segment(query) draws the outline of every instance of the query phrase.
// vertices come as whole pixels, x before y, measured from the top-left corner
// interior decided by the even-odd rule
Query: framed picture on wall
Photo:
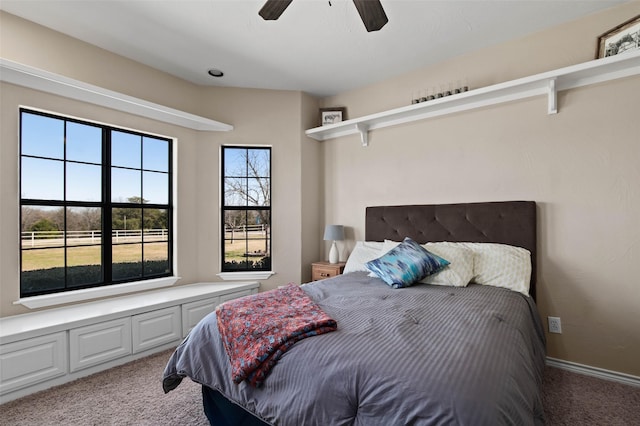
[[[625,52],[632,51],[640,49],[640,14],[603,34],[598,39],[597,54],[596,59],[612,56]]]
[[[320,108],[320,122],[322,126],[333,124],[346,120],[346,108],[342,107],[334,107],[330,108]]]

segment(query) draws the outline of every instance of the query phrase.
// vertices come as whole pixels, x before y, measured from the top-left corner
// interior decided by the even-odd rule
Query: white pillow
[[[426,277],[420,282],[435,285],[439,285],[459,287],[466,287],[474,276],[474,253],[472,250],[454,243],[446,242],[435,242],[422,245],[425,249],[449,261],[451,263],[438,273]]]
[[[475,256],[474,263],[474,273],[473,282],[480,284],[506,288],[519,292],[528,296],[532,269],[530,252],[523,248],[503,244],[491,243],[457,243],[472,250]]]
[[[358,241],[348,258],[343,271],[343,274],[358,271],[369,271],[364,264],[370,261],[377,258],[384,254],[381,250],[383,246],[384,242],[378,242]]]
[[[470,282],[474,275],[474,254],[472,250],[456,243],[446,242],[431,242],[422,245],[425,249],[434,254],[447,260],[450,264],[437,273],[428,276],[420,281],[422,283],[447,286],[464,287]],[[386,240],[380,254],[383,254],[394,248],[401,243],[388,240]]]

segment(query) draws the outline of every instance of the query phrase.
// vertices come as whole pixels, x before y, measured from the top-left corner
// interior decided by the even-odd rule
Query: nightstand
[[[336,276],[342,274],[345,266],[346,262],[339,262],[334,264],[324,261],[318,262],[312,262],[312,281],[324,279]]]

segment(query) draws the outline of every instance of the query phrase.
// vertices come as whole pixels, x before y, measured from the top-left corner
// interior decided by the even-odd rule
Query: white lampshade
[[[343,225],[326,225],[324,235],[324,240],[328,240],[339,241],[344,240],[344,229]]]

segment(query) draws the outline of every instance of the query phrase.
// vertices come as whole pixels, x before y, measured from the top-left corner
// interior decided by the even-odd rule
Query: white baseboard
[[[550,357],[546,357],[546,365],[573,372],[620,383],[637,387],[640,387],[640,377],[632,375],[604,369]]]

